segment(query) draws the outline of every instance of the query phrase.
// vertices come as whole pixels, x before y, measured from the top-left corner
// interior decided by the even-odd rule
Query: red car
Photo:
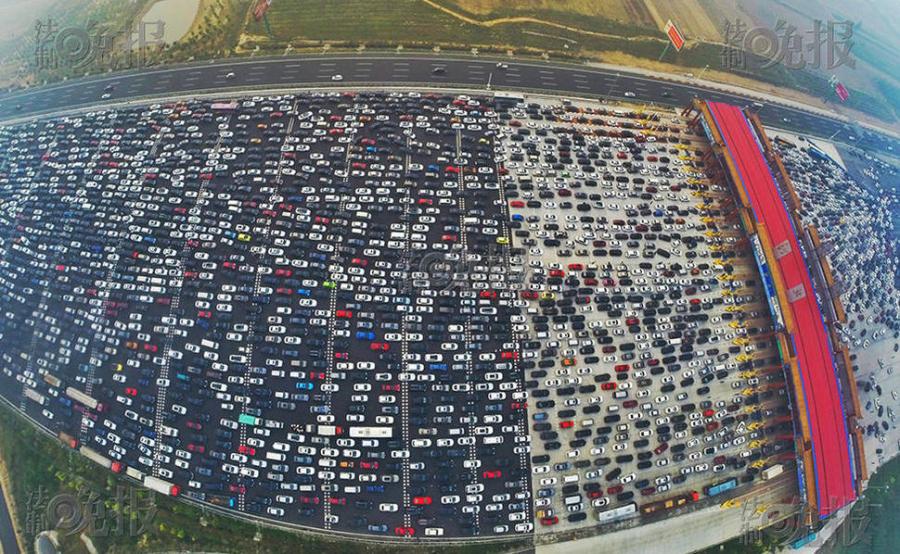
[[[134,388],[129,387],[124,389],[124,392],[126,395],[134,397],[138,395],[138,391]]]
[[[560,521],[559,520],[558,516],[551,516],[547,517],[544,517],[540,519],[540,523],[545,526],[551,526],[556,524]]]
[[[205,446],[191,443],[190,442],[187,446],[187,450],[191,452],[196,453],[203,454],[205,451]]]
[[[334,505],[346,505],[346,498],[339,498],[333,497],[329,499],[329,504]]]
[[[414,528],[410,527],[395,527],[395,535],[400,536],[414,536],[415,532]]]
[[[612,486],[607,489],[607,494],[612,495],[618,494],[622,492],[625,488],[621,485],[614,485],[616,486]]]
[[[387,351],[390,349],[390,345],[388,343],[378,342],[372,342],[370,345],[370,350],[375,351]]]
[[[525,202],[524,202],[520,200],[515,200],[510,202],[510,206],[514,208],[521,208],[525,207]]]
[[[607,382],[601,384],[601,389],[604,390],[615,390],[617,386],[618,385],[614,382]]]
[[[572,421],[567,420],[565,421],[561,421],[559,425],[560,425],[560,428],[566,429],[574,427],[574,422]]]
[[[316,496],[300,496],[299,501],[304,504],[311,504],[318,505],[320,502],[320,498]]]
[[[503,475],[501,470],[487,470],[483,472],[483,478],[488,479],[492,479],[499,478]]]
[[[413,505],[432,505],[432,498],[429,496],[422,496],[418,497],[413,497]]]
[[[337,310],[335,315],[337,316],[335,317],[349,319],[353,317],[353,312],[348,310]]]
[[[242,454],[249,455],[251,456],[256,454],[255,448],[245,445],[240,445],[238,451]]]

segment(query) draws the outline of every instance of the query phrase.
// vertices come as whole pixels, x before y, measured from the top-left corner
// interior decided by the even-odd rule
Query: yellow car
[[[509,239],[506,237],[497,237],[496,239],[496,243],[500,245],[505,245],[509,244]]]
[[[244,233],[239,233],[237,237],[238,240],[244,242],[248,242],[252,239],[251,235]]]

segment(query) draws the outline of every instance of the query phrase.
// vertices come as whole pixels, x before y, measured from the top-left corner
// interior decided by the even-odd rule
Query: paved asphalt
[[[4,491],[0,488],[0,553],[5,554],[15,554],[19,552],[18,544],[15,535],[12,520],[6,503],[4,499]]]
[[[698,95],[710,100],[747,105],[751,101],[737,95],[635,75],[572,65],[560,66],[532,61],[508,63],[508,69],[497,69],[496,60],[370,55],[353,57],[333,56],[297,58],[253,59],[186,65],[92,77],[55,85],[0,96],[0,120],[118,101],[145,96],[157,96],[205,91],[322,85],[343,87],[368,84],[388,84],[393,86],[409,84],[478,88],[487,86],[489,81],[493,90],[527,90],[574,96],[624,98],[625,91],[635,93],[631,100],[682,106]],[[900,141],[867,132],[862,138],[844,122],[788,107],[766,103],[759,115],[765,124],[822,137],[830,137],[847,142],[857,142],[860,147],[900,152]],[[341,82],[331,81],[334,75],[344,76]],[[110,94],[110,99],[101,99],[106,91]],[[445,70],[441,73],[433,73],[439,67]]]

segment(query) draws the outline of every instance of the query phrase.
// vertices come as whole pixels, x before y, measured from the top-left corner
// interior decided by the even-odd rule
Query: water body
[[[0,488],[0,551],[4,554],[18,554],[19,550],[10,514],[7,508],[6,502],[4,498],[4,491]]]
[[[829,541],[818,554],[891,554],[897,551],[897,545],[900,541],[900,513],[897,508],[900,497],[900,457],[896,457],[881,467],[871,476],[864,500],[860,500]]]
[[[200,0],[159,0],[151,6],[141,20],[142,24],[147,25],[146,30],[149,34],[157,31],[155,23],[161,20],[164,24],[163,40],[167,43],[171,44],[182,38],[189,30],[199,9]]]

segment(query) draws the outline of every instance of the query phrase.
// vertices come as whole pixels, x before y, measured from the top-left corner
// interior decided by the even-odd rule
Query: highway
[[[497,68],[497,60],[472,57],[467,59],[396,55],[340,56],[329,56],[246,59],[181,65],[88,77],[59,84],[0,95],[0,120],[9,119],[105,104],[144,97],[186,94],[322,86],[346,88],[375,85],[465,88],[480,88],[507,91],[527,91],[561,95],[623,99],[626,92],[634,94],[628,101],[685,106],[695,95],[714,101],[745,105],[752,101],[737,95],[687,84],[670,82],[634,74],[573,65],[557,65],[535,61],[508,61],[505,69]],[[759,114],[765,124],[822,137],[830,137],[870,149],[900,151],[900,141],[871,133],[860,139],[844,122],[787,106],[766,103]],[[332,80],[335,75],[343,76],[341,81]]]

